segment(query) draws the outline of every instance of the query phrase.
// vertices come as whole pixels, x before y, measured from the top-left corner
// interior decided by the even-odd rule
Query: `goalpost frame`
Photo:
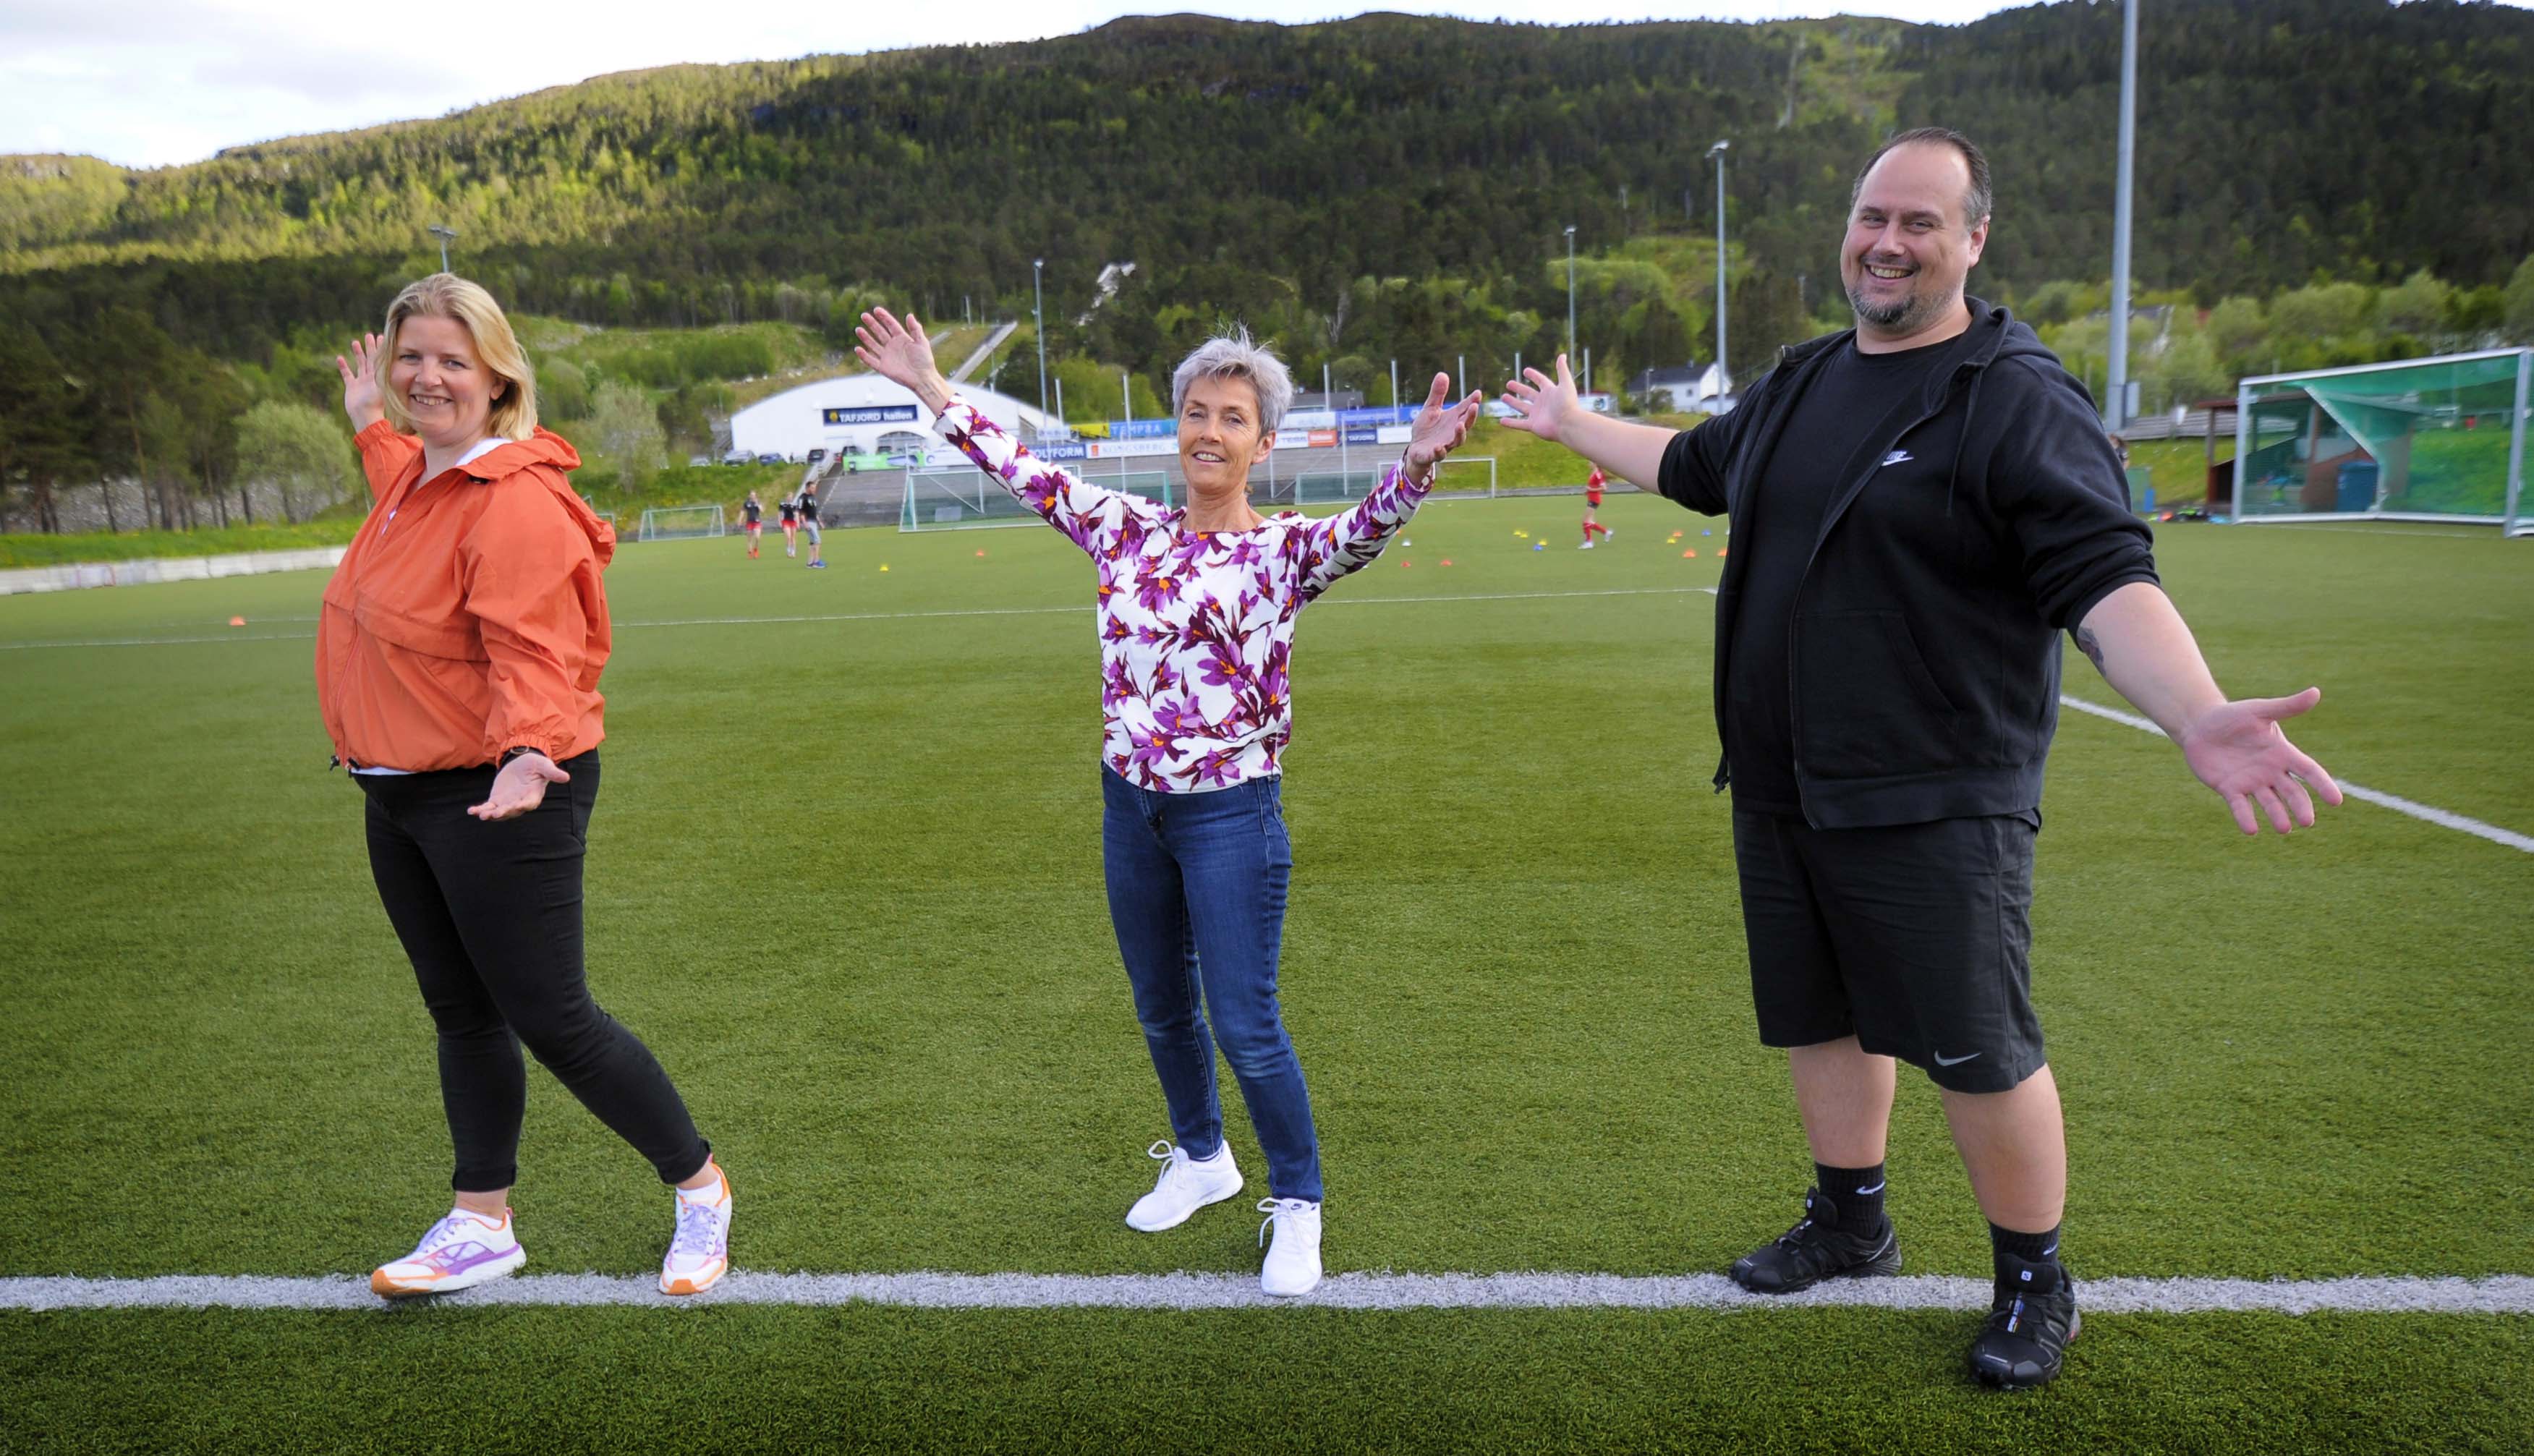
[[[2530,386],[2534,386],[2534,348],[2513,347],[2245,378],[2237,383],[2235,474],[2229,521],[2237,524],[2331,522],[2364,519],[2409,522],[2499,525],[2504,537],[2534,535],[2534,502],[2525,498],[2524,481]],[[2406,368],[2473,363],[2513,356],[2515,360],[2513,401],[2508,413],[2509,437],[2502,512],[2496,516],[2411,511],[2292,512],[2249,514],[2244,510],[2250,485],[2245,470],[2258,445],[2256,403],[2277,401],[2280,390],[2301,394],[2306,381],[2384,373]],[[2309,398],[2308,409],[2327,413],[2323,404]]]

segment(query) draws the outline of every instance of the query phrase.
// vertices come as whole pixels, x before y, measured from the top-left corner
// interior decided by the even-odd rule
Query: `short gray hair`
[[[1290,407],[1296,391],[1287,365],[1265,346],[1254,343],[1245,328],[1237,327],[1211,338],[1183,359],[1173,375],[1173,405],[1175,417],[1183,405],[1189,387],[1201,378],[1244,380],[1251,384],[1258,400],[1260,434],[1274,433]]]

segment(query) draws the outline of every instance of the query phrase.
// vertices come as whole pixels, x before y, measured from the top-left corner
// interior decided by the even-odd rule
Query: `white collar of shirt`
[[[454,462],[452,467],[463,467],[495,450],[514,442],[503,436],[489,436],[472,447]]]

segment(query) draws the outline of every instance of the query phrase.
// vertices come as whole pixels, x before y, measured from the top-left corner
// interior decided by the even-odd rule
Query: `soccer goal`
[[[646,508],[642,513],[637,540],[646,542],[650,541],[722,536],[726,534],[724,508],[718,504],[672,508]]]
[[[2504,525],[2509,535],[2534,533],[2534,507],[2524,489],[2529,384],[2534,386],[2534,349],[2518,348],[2246,379],[2239,385],[2233,517],[2245,522],[2374,518]]]
[[[1042,518],[980,469],[967,468],[948,471],[910,471],[906,477],[899,529],[903,532],[991,527],[1040,523]],[[1170,509],[1175,503],[1173,487],[1166,471],[1144,471],[1080,477],[1098,489],[1126,491]]]

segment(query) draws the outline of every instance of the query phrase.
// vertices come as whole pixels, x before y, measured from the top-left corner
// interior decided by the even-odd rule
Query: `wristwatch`
[[[506,750],[497,760],[497,767],[507,767],[510,762],[518,758],[526,755],[535,754],[542,756],[543,751],[529,746],[514,746]]]

